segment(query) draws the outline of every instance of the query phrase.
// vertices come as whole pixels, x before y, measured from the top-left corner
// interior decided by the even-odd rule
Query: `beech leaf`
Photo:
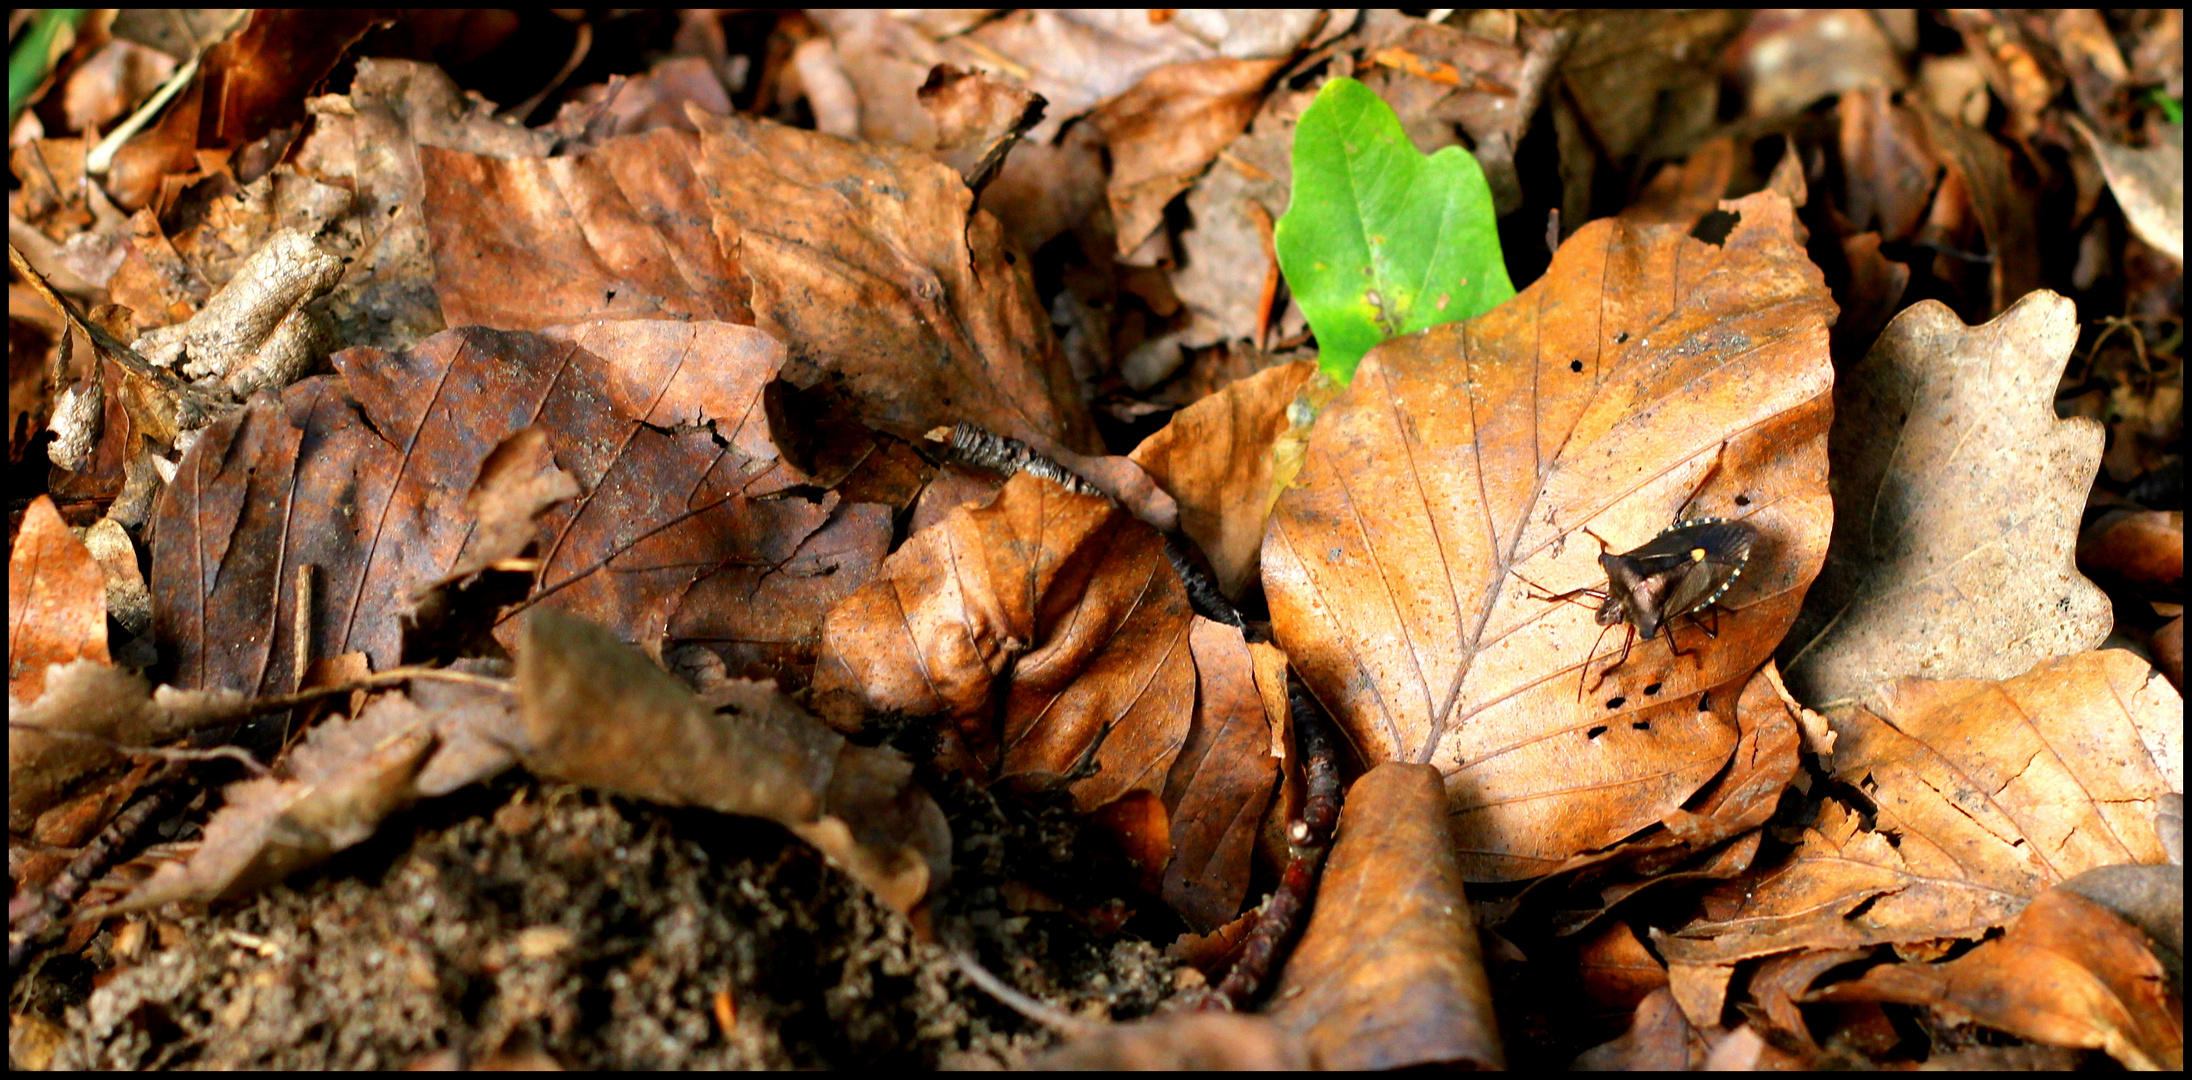
[[[1427,158],[1415,149],[1394,113],[1373,91],[1351,78],[1328,81],[1301,119],[1295,133],[1294,190],[1289,208],[1276,224],[1275,245],[1287,281],[1318,339],[1320,367],[1341,383],[1350,380],[1363,354],[1386,339],[1483,314],[1515,295],[1501,255],[1491,191],[1480,166],[1466,150],[1450,146]]]
[[[1561,247],[1545,277],[1492,313],[1379,346],[1315,424],[1298,481],[1278,498],[1263,545],[1263,578],[1278,639],[1364,760],[1432,763],[1444,772],[1465,873],[1473,880],[1525,878],[1661,820],[1723,766],[1735,744],[1737,693],[1782,637],[1823,557],[1831,512],[1825,488],[1831,299],[1798,242],[1787,199],[1766,191],[1715,210],[1735,222],[1718,246],[1692,237],[1684,224],[1593,221]],[[1684,515],[1743,519],[1759,536],[1747,567],[1720,602],[1715,639],[1684,618],[1627,651],[1594,622],[1592,606],[1547,595],[1604,584],[1596,535],[1618,552],[1646,543]]]

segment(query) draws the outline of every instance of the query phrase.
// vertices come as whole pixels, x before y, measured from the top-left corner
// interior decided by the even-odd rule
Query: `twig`
[[[271,771],[239,746],[220,746],[202,749],[170,748],[130,744],[92,733],[53,728],[10,719],[8,729],[28,731],[55,738],[98,743],[123,754],[150,757],[171,761],[203,761],[223,758],[237,760],[256,775],[269,775]]]
[[[146,783],[147,792],[120,813],[58,873],[38,896],[35,906],[19,920],[11,919],[9,938],[9,972],[12,980],[32,954],[38,941],[60,915],[110,865],[115,855],[139,833],[151,818],[166,808],[181,789],[171,783],[183,773],[181,763],[172,763],[153,775]]]
[[[1069,1037],[1085,1035],[1098,1026],[1069,1015],[1047,1004],[1022,993],[988,970],[970,955],[954,948],[947,951],[955,967],[979,988],[1026,1017]]]
[[[1242,1010],[1251,1004],[1293,938],[1313,897],[1317,879],[1339,815],[1341,796],[1337,758],[1319,706],[1296,675],[1289,673],[1289,702],[1298,748],[1302,755],[1306,790],[1302,816],[1288,825],[1289,857],[1279,885],[1263,907],[1238,960],[1203,1008]]]

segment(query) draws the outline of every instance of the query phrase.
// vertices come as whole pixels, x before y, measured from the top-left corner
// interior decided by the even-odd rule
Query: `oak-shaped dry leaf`
[[[1328,864],[1319,884],[1314,912],[1274,991],[1271,1018],[1303,1039],[1322,1068],[1349,1070],[1431,1066],[1501,1069],[1504,1057],[1473,914],[1445,820],[1447,797],[1438,771],[1426,766],[1386,762],[1370,770],[1350,788]]]
[[[524,725],[521,759],[535,772],[665,804],[688,805],[776,821],[805,839],[893,908],[906,913],[945,885],[950,872],[951,836],[941,810],[912,779],[912,765],[893,750],[849,744],[767,683],[729,683],[716,692],[731,712],[715,711],[643,655],[592,622],[544,609],[528,618],[518,653],[517,681]]]
[[[1070,788],[1079,809],[1092,811],[1137,790],[1162,796],[1169,771],[1187,738],[1195,706],[1196,674],[1189,641],[1195,617],[1158,534],[1101,496],[1075,494],[1042,477],[1021,472],[988,505],[958,507],[941,523],[913,536],[886,560],[879,574],[828,614],[814,684],[818,707],[841,730],[857,728],[870,710],[942,717],[938,758],[946,767],[989,778],[1035,773],[1074,776]]]
[[[1734,223],[1718,246],[1689,236],[1686,227],[1597,220],[1561,247],[1544,278],[1484,317],[1388,342],[1372,352],[1349,389],[1319,416],[1297,484],[1278,497],[1261,555],[1277,638],[1363,759],[1429,762],[1445,773],[1465,875],[1476,881],[1540,875],[1572,854],[1610,844],[1666,816],[1725,765],[1737,732],[1718,715],[1782,637],[1824,555],[1830,515],[1825,482],[1831,300],[1793,235],[1792,210],[1781,195],[1765,192],[1722,206]],[[1682,619],[1617,663],[1587,605],[1545,596],[1603,582],[1594,533],[1620,552],[1644,544],[1681,517],[1740,518],[1759,533],[1747,566],[1721,601],[1716,639]]]
[[[1856,809],[1830,799],[1786,862],[1753,871],[1706,895],[1704,916],[1661,942],[1663,955],[1679,963],[1721,963],[1799,948],[1843,948],[1974,936],[2006,923],[2033,897],[2080,872],[2106,865],[2165,861],[2154,817],[2161,797],[2182,787],[2182,698],[2132,653],[2108,649],[2048,662],[2010,681],[1904,679],[1891,686],[1879,715],[1855,706],[1829,714],[1837,735],[1831,774],[1861,793],[1866,804]]]
[[[1234,382],[1177,412],[1165,426],[1141,442],[1128,456],[1177,502],[1179,527],[1210,560],[1218,586],[1229,597],[1237,598],[1256,575],[1266,516],[1276,494],[1273,453],[1277,438],[1289,429],[1289,412],[1301,387],[1316,373],[1313,363],[1297,360]]]
[[[1829,559],[1782,653],[1785,675],[1796,696],[1817,706],[1861,697],[1896,677],[2007,679],[2043,660],[2094,647],[2112,628],[2109,601],[2073,565],[2079,520],[2103,447],[2104,431],[2090,418],[2057,419],[2052,397],[2079,330],[2071,301],[2045,291],[2031,294],[1986,325],[1970,328],[1939,302],[1921,302],[1902,312],[1837,388],[1830,482],[1838,512]]]
[[[556,465],[576,480],[581,493],[535,518],[538,572],[530,599],[600,619],[652,651],[670,639],[719,648],[734,673],[795,673],[805,665],[824,611],[866,577],[888,544],[889,512],[885,507],[783,496],[800,478],[778,465],[759,398],[781,355],[774,342],[754,329],[723,324],[623,321],[559,331],[561,338],[472,328],[443,333],[404,353],[348,350],[334,360],[341,377],[307,379],[276,400],[264,395],[210,429],[187,454],[159,502],[153,585],[157,631],[177,650],[179,685],[284,693],[296,687],[295,657],[363,651],[380,670],[399,660],[401,625],[416,591],[491,553],[466,500],[492,451],[525,427],[544,431]],[[308,649],[294,643],[297,567],[317,568]]]
[[[106,588],[101,567],[83,541],[71,532],[48,495],[40,495],[29,504],[9,556],[8,692],[11,701],[34,702],[43,694],[48,665],[84,659],[102,663],[108,662]]]
[[[2041,1043],[2105,1051],[2127,1069],[2178,1071],[2184,1066],[2181,1001],[2172,1008],[2162,967],[2137,929],[2100,904],[2061,888],[2037,897],[2009,926],[2001,939],[1985,941],[1959,958],[1939,963],[1903,963],[1875,966],[1860,979],[1812,993],[1808,1001],[1886,1001],[1926,1007]]]

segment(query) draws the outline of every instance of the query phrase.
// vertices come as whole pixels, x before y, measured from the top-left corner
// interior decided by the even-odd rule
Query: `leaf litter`
[[[245,15],[168,111],[113,158],[39,110],[15,134],[10,264],[63,319],[11,318],[11,461],[36,465],[45,545],[75,528],[68,626],[11,599],[11,634],[61,637],[46,692],[11,702],[11,958],[40,957],[10,1000],[14,1065],[998,1064],[1023,1060],[1048,1038],[962,981],[966,955],[996,968],[1091,1062],[1567,1063],[1693,1065],[2082,1062],[2048,1045],[2171,1068],[2182,1045],[2156,981],[2182,986],[2166,915],[2181,878],[2181,698],[2080,616],[2017,629],[2055,598],[2094,600],[2069,555],[2110,590],[2118,644],[2168,660],[2182,577],[2151,569],[2180,402],[2180,264],[2157,250],[2145,166],[2168,146],[2169,13],[1758,16],[1725,13],[1218,13],[680,14],[672,53],[599,84],[472,91],[479,73],[397,59],[357,20]],[[1877,393],[1882,367],[1859,359],[1909,295],[1967,364],[2061,379],[2056,410],[2109,426],[2105,467],[2041,481],[2049,512],[1926,604],[1999,671],[1895,661],[1928,633],[1887,630],[1848,595],[1912,595],[1852,540],[1850,460],[1920,439],[1881,409],[1825,410],[1831,340],[1836,406]],[[1477,320],[1386,343],[1364,364],[1386,411],[1306,375],[1316,348],[1277,261],[1296,120],[1323,84],[1348,75],[1392,107],[1417,151],[1463,145],[1481,164],[1517,300]],[[1253,902],[1300,865],[1290,822],[1312,813],[1288,661],[1340,720],[1356,785],[1310,925],[1265,1014],[1090,1023],[1191,1007],[1262,932]],[[1595,563],[1697,515],[1744,518],[1763,542],[1721,603],[1611,650],[1578,596],[1603,579]],[[1940,548],[2043,436],[2005,434],[1986,400],[1950,418],[1979,488],[1899,535]],[[956,421],[984,425],[1059,461],[1069,488],[967,470],[921,438]],[[2099,328],[2004,364],[1987,322],[2047,307],[2046,283]],[[614,55],[646,14],[580,22],[571,58]],[[501,34],[491,19],[412,16],[418,46]],[[1193,543],[1248,629],[1203,619]],[[1823,623],[1880,661],[1859,671],[1802,644]],[[1991,989],[2035,975],[2091,991],[2034,1002]],[[61,61],[72,96],[119,70]],[[303,37],[302,64],[261,68],[272,42]],[[568,710],[519,703],[540,682],[562,682]],[[55,916],[146,908],[47,934]],[[1445,492],[1413,527],[1403,492]],[[1355,517],[1313,502],[1340,483]]]

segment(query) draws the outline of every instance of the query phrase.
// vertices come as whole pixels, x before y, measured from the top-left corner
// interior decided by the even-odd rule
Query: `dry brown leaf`
[[[1029,264],[1006,247],[996,218],[973,208],[973,197],[957,172],[918,151],[862,144],[739,117],[702,117],[700,170],[718,226],[735,229],[758,324],[786,343],[786,378],[803,386],[828,381],[852,395],[870,424],[909,440],[962,419],[1049,449],[1089,452],[1098,447],[1093,426],[1035,289]]]
[[[941,161],[958,172],[970,190],[979,195],[1021,136],[1043,116],[1045,103],[1039,96],[978,71],[967,71],[944,63],[932,69],[916,94],[921,106],[928,111],[936,129],[932,147],[924,147]]]
[[[1708,1052],[1706,1036],[1692,1027],[1676,1004],[1671,989],[1654,990],[1636,1008],[1631,1025],[1621,1037],[1583,1052],[1570,1066],[1575,1071],[1699,1071]]]
[[[1214,1012],[1183,1012],[1127,1023],[1097,1027],[1025,1062],[1025,1068],[1039,1070],[1105,1071],[1209,1071],[1220,1070],[1299,1071],[1312,1067],[1312,1057],[1297,1037],[1265,1017]]]
[[[1578,852],[1611,844],[1667,815],[1724,765],[1737,735],[1722,712],[1780,639],[1824,553],[1830,511],[1825,485],[1830,300],[1793,236],[1789,203],[1770,191],[1722,206],[1739,219],[1720,246],[1691,238],[1684,227],[1595,221],[1561,247],[1545,277],[1489,315],[1390,342],[1373,351],[1349,389],[1319,416],[1298,482],[1278,498],[1261,557],[1278,639],[1364,759],[1429,762],[1445,773],[1465,872],[1473,881],[1534,877]],[[1642,545],[1682,516],[1741,517],[1761,534],[1747,568],[1724,599],[1717,640],[1679,622],[1687,656],[1672,656],[1668,642],[1645,642],[1582,703],[1577,692],[1610,663],[1589,607],[1542,596],[1604,581],[1587,527],[1620,551]]]
[[[435,286],[449,324],[535,329],[599,318],[707,320],[752,324],[753,314],[736,236],[714,226],[709,208],[710,190],[698,167],[700,137],[670,128],[614,138],[581,157],[502,157],[419,145],[424,213],[433,240]]]
[[[1261,106],[1266,85],[1286,61],[1216,59],[1170,64],[1148,74],[1129,91],[1102,104],[1089,120],[1105,137],[1113,161],[1108,196],[1117,232],[1117,251],[1123,257],[1132,253],[1163,225],[1164,208],[1199,177],[1222,149],[1242,133]]]
[[[546,155],[554,135],[496,120],[493,103],[467,95],[438,67],[413,61],[362,58],[347,93],[308,100],[313,122],[291,157],[300,172],[356,193],[342,221],[357,250],[329,307],[337,338],[346,345],[401,350],[448,326],[435,293],[436,268],[431,227],[441,214],[429,208],[426,196],[429,175],[422,167],[422,146],[511,158],[531,158]],[[532,324],[510,323],[503,328],[520,329]]]
[[[1101,496],[1076,495],[1041,477],[1022,472],[987,506],[955,508],[944,522],[913,536],[886,560],[879,575],[829,613],[813,687],[825,716],[842,729],[858,728],[869,710],[944,717],[938,760],[947,767],[989,778],[1035,773],[1074,775],[1087,759],[1096,773],[1071,781],[1076,805],[1089,812],[1137,790],[1159,795],[1191,727],[1196,675],[1188,641],[1195,618],[1159,535]]]
[[[1313,914],[1274,991],[1271,1018],[1301,1036],[1322,1068],[1348,1070],[1427,1066],[1501,1068],[1505,1061],[1473,916],[1445,821],[1447,797],[1439,774],[1429,767],[1388,762],[1377,766],[1350,787],[1329,862],[1322,875]]]
[[[103,571],[86,546],[63,521],[51,498],[42,494],[30,502],[11,550],[8,575],[9,589],[8,691],[10,700],[27,705],[38,700],[44,690],[47,666],[84,659],[103,664],[108,661],[106,591]]]
[[[1982,942],[1971,952],[1943,964],[1899,963],[1871,968],[1862,978],[1811,994],[1809,1001],[1884,1001],[1923,1006],[2041,1043],[2103,1050],[2128,1069],[2178,1071],[2184,1064],[2181,1002],[2171,1007],[2162,968],[2139,931],[2103,906],[2060,888],[2039,896],[2018,916],[2001,939]]]
[[[1266,516],[1276,494],[1273,457],[1275,440],[1289,428],[1289,411],[1301,387],[1315,374],[1314,364],[1304,361],[1274,367],[1233,383],[1176,413],[1166,426],[1142,441],[1129,456],[1179,503],[1179,528],[1210,560],[1218,586],[1229,597],[1236,598],[1255,579]]]
[[[2182,123],[2162,125],[2160,141],[2147,148],[2132,148],[2105,141],[2074,115],[2069,121],[2097,155],[2110,188],[2133,231],[2144,241],[2183,263],[2183,213],[2184,152]]]
[[[2075,553],[2081,569],[2105,580],[2112,579],[2130,586],[2142,595],[2158,599],[2182,595],[2183,561],[2183,511],[2123,511],[2106,513],[2085,528]]]
[[[2099,865],[2164,861],[2154,818],[2158,798],[2182,786],[2182,699],[2137,656],[2109,649],[2052,661],[2008,682],[1904,680],[1894,683],[1881,716],[1853,707],[1831,715],[1838,736],[1830,768],[1869,802],[1864,814],[1829,800],[1786,864],[1762,868],[1707,895],[1705,916],[1662,942],[1663,955],[1682,962],[1721,963],[1797,948],[1840,948],[1974,936],[2009,921],[2026,902],[2052,885]]]
[[[1272,728],[1257,680],[1254,652],[1274,647],[1244,642],[1239,632],[1207,619],[1195,619],[1188,641],[1198,680],[1195,716],[1186,740],[1168,774],[1161,803],[1170,819],[1160,894],[1194,931],[1209,931],[1238,915],[1250,883],[1251,855],[1278,777],[1278,758],[1272,754]]]
[[[951,836],[940,809],[912,779],[912,765],[892,750],[849,744],[767,683],[737,683],[721,688],[732,714],[712,711],[680,683],[608,631],[587,621],[544,610],[529,617],[518,653],[518,686],[525,728],[521,757],[534,772],[671,805],[689,805],[776,821],[808,841],[893,908],[904,914],[945,885],[950,871]]]
[[[2058,421],[2052,402],[2057,382],[2078,334],[2072,303],[2042,291],[1981,327],[1968,327],[1940,302],[1920,302],[1897,316],[1863,360],[1837,384],[1830,484],[1839,508],[1830,558],[1782,652],[1785,674],[1797,697],[1815,705],[1862,697],[1882,682],[1899,676],[2009,678],[2042,660],[2097,646],[2112,626],[2108,598],[2076,572],[2073,556],[2077,525],[2102,449],[2101,425],[2081,417]]]
[[[795,673],[806,665],[824,611],[866,578],[888,542],[889,511],[880,506],[782,496],[801,479],[779,465],[760,399],[781,355],[774,342],[752,328],[710,323],[621,321],[559,331],[562,338],[474,329],[447,332],[406,353],[349,350],[335,358],[343,377],[306,380],[277,400],[264,396],[206,431],[162,496],[153,571],[156,627],[178,652],[178,683],[284,693],[295,687],[296,569],[311,564],[320,580],[308,656],[364,651],[379,671],[400,659],[401,625],[417,590],[472,562],[492,559],[464,501],[492,450],[523,428],[543,430],[558,466],[575,477],[582,493],[536,518],[539,568],[530,600],[599,618],[652,651],[669,641],[716,647],[734,673]]]

